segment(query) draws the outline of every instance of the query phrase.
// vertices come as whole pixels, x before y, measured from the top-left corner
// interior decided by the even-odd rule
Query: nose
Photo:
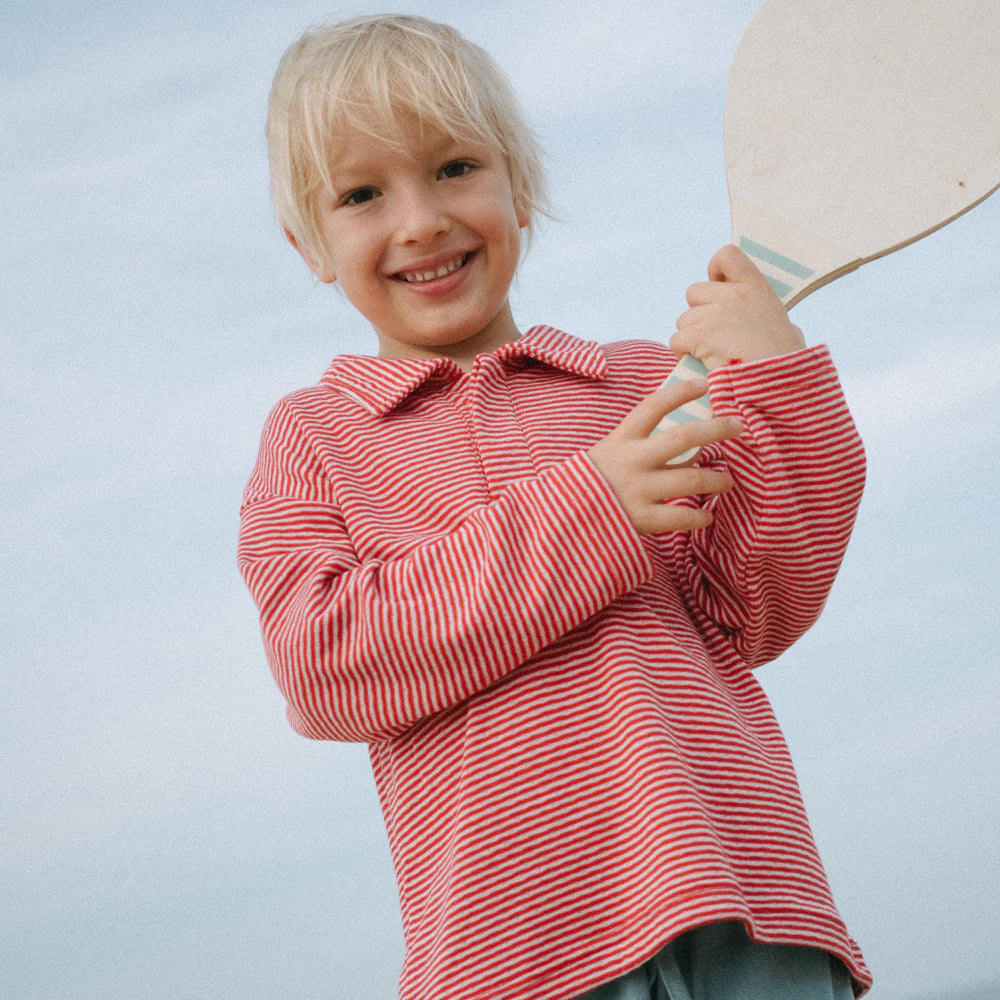
[[[448,233],[451,227],[451,221],[443,206],[434,196],[433,192],[422,186],[415,186],[400,193],[398,198],[395,231],[395,242],[399,245],[430,245],[438,238]]]

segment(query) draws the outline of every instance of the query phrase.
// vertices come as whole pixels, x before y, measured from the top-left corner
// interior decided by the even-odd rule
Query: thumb
[[[711,281],[741,281],[752,280],[758,271],[754,263],[744,252],[734,245],[730,244],[723,247],[713,255],[708,266],[708,276]]]

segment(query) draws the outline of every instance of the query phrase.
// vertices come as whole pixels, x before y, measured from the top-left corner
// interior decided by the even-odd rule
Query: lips
[[[472,252],[466,252],[434,265],[423,265],[412,270],[398,271],[391,276],[395,279],[413,284],[420,284],[437,280],[446,277],[463,267],[472,256]]]

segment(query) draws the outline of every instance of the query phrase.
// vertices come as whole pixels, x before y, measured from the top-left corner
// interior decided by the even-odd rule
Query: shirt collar
[[[358,355],[341,355],[334,360],[320,381],[335,388],[356,402],[375,417],[387,414],[419,387],[433,378],[454,381],[463,374],[459,365],[449,358],[419,359],[392,359]],[[530,358],[566,372],[594,379],[604,378],[607,370],[607,358],[602,348],[595,342],[582,340],[552,327],[536,326],[526,331],[519,339],[504,345],[493,353],[503,363],[514,364],[526,358]]]

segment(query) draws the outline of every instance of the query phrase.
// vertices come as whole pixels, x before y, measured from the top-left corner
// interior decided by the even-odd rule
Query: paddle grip
[[[713,416],[708,393],[668,413],[650,434],[655,434],[673,425],[695,420],[705,419]],[[664,382],[660,388],[680,382],[707,376],[707,370],[701,361],[693,355],[688,354],[682,357],[673,371]],[[700,449],[696,447],[689,450],[667,462],[668,466],[680,465],[695,457]]]

